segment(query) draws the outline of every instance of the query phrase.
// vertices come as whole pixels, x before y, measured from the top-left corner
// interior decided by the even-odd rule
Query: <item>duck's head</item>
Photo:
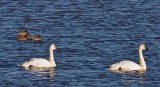
[[[29,34],[27,30],[22,31],[18,32],[18,35],[22,36],[29,35]]]

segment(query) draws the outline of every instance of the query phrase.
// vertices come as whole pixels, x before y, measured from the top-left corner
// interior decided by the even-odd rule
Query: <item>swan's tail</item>
[[[21,67],[23,66],[18,64],[18,65],[16,66]]]
[[[108,67],[104,70],[110,70],[110,67]]]

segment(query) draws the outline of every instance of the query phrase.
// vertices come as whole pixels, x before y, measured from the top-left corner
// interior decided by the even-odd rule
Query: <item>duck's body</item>
[[[111,65],[108,69],[111,70],[122,70],[127,71],[140,70],[146,70],[147,68],[145,61],[143,57],[142,50],[143,50],[147,49],[145,45],[143,44],[141,44],[139,48],[139,56],[140,64],[134,63],[136,62],[128,61],[121,61],[117,63]]]
[[[29,39],[25,36],[19,36],[18,35],[17,40],[20,40],[25,41]]]
[[[50,56],[49,61],[45,59],[41,58],[33,58],[29,61],[24,62],[21,66],[25,68],[32,68],[30,67],[39,68],[47,68],[56,67],[56,63],[55,63],[53,54],[53,50],[57,49],[56,48],[54,44],[53,43],[50,47],[49,52],[50,52]]]
[[[31,40],[42,40],[41,37],[42,36],[37,35],[39,36],[34,36],[29,39]]]

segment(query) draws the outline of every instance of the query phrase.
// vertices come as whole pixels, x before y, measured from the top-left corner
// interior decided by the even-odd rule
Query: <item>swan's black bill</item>
[[[145,46],[145,50],[149,50],[148,46]]]

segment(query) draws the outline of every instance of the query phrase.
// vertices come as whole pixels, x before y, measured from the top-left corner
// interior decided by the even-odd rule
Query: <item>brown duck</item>
[[[24,41],[28,40],[28,37],[26,36],[19,36],[18,35],[17,40],[21,40]]]
[[[25,37],[29,38],[29,32],[26,30],[18,32],[18,35],[21,36],[27,36]]]
[[[34,36],[29,39],[32,40],[37,40],[35,41],[39,40],[42,40],[41,36],[37,35],[39,36]]]

